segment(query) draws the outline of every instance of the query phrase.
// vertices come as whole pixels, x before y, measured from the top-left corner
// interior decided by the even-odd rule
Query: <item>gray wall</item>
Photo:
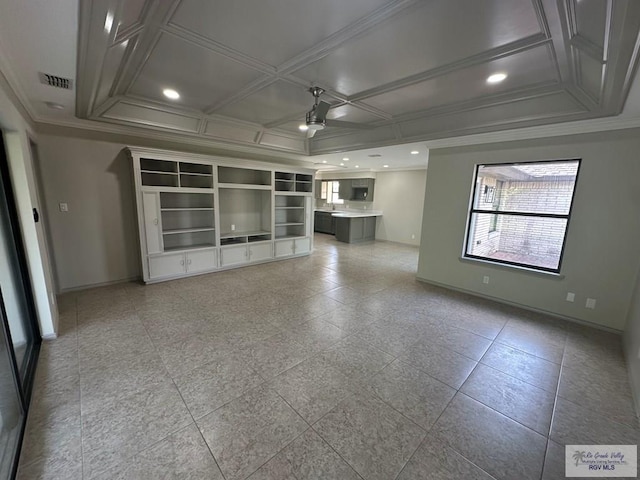
[[[640,132],[636,129],[610,133],[591,134],[431,151],[425,196],[418,278],[587,322],[618,330],[624,329],[640,261],[640,160]],[[560,277],[461,260],[474,168],[476,164],[568,158],[583,158],[576,189],[574,207],[567,235],[565,253]],[[597,299],[596,310],[585,309],[586,297]],[[565,298],[568,291],[576,293],[576,303],[567,302]],[[488,286],[481,283],[484,275],[491,277]]]
[[[632,390],[636,405],[636,412],[640,413],[640,273],[637,279],[634,293],[629,312],[628,319],[624,335],[624,344],[629,375]]]
[[[413,170],[409,171],[400,171],[378,172],[376,178],[373,207],[374,209],[383,211],[383,216],[378,219],[376,233],[376,240],[384,240],[413,245],[420,245],[423,210],[427,170]]]
[[[131,162],[123,151],[124,145],[97,141],[46,135],[40,135],[38,141],[44,196],[53,245],[53,256],[56,267],[57,283],[61,291],[140,277],[139,244],[137,230]],[[59,207],[60,202],[68,203],[69,212],[60,212]]]

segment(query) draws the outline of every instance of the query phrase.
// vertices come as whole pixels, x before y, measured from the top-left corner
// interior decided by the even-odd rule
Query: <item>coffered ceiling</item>
[[[615,115],[621,112],[636,70],[640,25],[640,2],[632,0],[96,0],[84,0],[79,3],[78,54],[75,76],[75,117],[83,119],[231,145],[260,148],[285,154],[324,155],[340,152]],[[313,104],[310,86],[320,86],[327,91],[321,98],[332,105],[327,118],[360,124],[360,128],[327,127],[309,139],[298,128]],[[507,75],[503,82],[491,84],[486,79],[497,72]],[[174,89],[181,97],[171,100],[163,94],[164,89]]]

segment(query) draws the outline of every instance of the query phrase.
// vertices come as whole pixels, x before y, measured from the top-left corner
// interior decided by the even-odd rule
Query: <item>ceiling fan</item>
[[[322,130],[326,127],[337,127],[355,129],[369,129],[373,127],[367,125],[343,121],[327,119],[326,116],[332,106],[328,103],[318,99],[325,91],[322,87],[315,86],[308,89],[314,98],[314,104],[310,111],[306,113],[306,129],[301,126],[301,129],[306,130],[307,134],[307,138],[313,138],[317,131]]]

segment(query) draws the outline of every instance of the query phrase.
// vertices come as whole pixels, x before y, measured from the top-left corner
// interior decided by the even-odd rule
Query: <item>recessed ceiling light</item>
[[[373,158],[378,158],[382,156],[381,154],[371,154],[369,155],[368,156],[368,157]]]
[[[491,75],[487,78],[486,82],[490,84],[496,84],[501,82],[507,78],[507,74],[503,73],[497,73]]]
[[[308,126],[305,124],[300,124],[298,128],[299,128],[300,131],[306,131],[308,130]]]
[[[323,160],[322,163],[325,164],[327,163],[327,160]]]
[[[416,155],[420,153],[419,151],[415,150],[414,150],[410,152],[412,155]]]
[[[164,88],[163,93],[167,98],[174,100],[176,100],[180,98],[180,94],[175,90],[171,89],[165,89]]]
[[[340,163],[340,166],[344,166],[344,163]]]
[[[359,168],[359,165],[355,165],[355,168]]]
[[[389,168],[389,165],[383,165],[383,168]]]
[[[348,161],[351,160],[347,157],[345,157],[341,160],[346,161]]]

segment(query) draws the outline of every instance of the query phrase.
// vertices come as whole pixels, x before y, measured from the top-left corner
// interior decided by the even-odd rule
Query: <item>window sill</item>
[[[556,280],[562,280],[566,277],[563,274],[538,270],[530,268],[514,265],[504,264],[475,258],[463,257],[459,257],[459,261],[463,263],[481,264],[490,267],[502,270],[514,271],[539,276]]]

